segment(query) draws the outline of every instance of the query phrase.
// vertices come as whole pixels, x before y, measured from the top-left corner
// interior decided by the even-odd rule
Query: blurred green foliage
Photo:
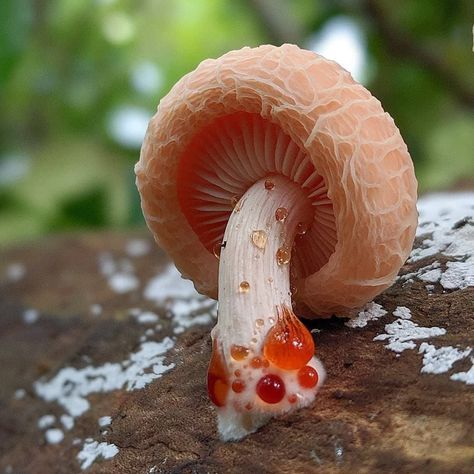
[[[49,232],[83,228],[125,228],[143,223],[134,183],[133,166],[139,155],[139,136],[144,121],[152,115],[160,99],[178,79],[207,57],[216,57],[231,49],[267,43],[296,42],[304,47],[335,17],[349,18],[355,22],[365,42],[367,87],[379,98],[399,126],[414,159],[421,191],[454,187],[464,179],[472,186],[474,178],[473,62],[470,1],[433,0],[401,1],[259,0],[1,0],[0,9],[0,244],[43,235]]]

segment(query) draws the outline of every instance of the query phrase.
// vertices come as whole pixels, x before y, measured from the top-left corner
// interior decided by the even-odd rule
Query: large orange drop
[[[278,319],[276,323],[269,332],[264,343],[264,356],[271,362],[281,369],[292,370],[299,369],[305,366],[314,354],[315,350],[314,342],[311,334],[288,307],[282,306],[279,310]]]
[[[227,371],[221,355],[218,349],[217,338],[213,343],[213,348],[212,355],[208,371],[208,391],[209,397],[213,404],[219,407],[224,407],[229,389],[229,384]]]

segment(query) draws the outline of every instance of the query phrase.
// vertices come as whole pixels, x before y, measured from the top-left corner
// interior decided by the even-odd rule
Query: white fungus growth
[[[97,443],[99,442],[87,439],[84,444],[82,450],[78,453],[77,458],[81,465],[82,470],[88,469],[94,462],[97,458],[101,457],[105,459],[109,459],[113,457],[118,454],[119,450],[114,444],[109,444],[105,442]]]
[[[34,384],[34,388],[38,396],[49,402],[56,401],[73,417],[78,417],[88,410],[90,406],[87,395],[94,393],[107,392],[124,388],[131,390],[141,389],[154,380],[160,377],[166,372],[173,368],[174,364],[164,365],[165,354],[174,346],[174,341],[167,337],[160,342],[151,341],[143,343],[137,351],[131,354],[126,361],[115,363],[107,363],[101,366],[90,366],[80,369],[69,367],[62,368],[51,380],[41,379]]]
[[[474,193],[465,192],[467,193],[441,193],[428,195],[420,198],[417,205],[419,214],[419,222],[416,234],[418,237],[427,235],[427,237],[420,248],[415,248],[412,252],[410,259],[413,262],[429,256],[432,256],[445,250],[453,241],[458,240],[453,236],[459,232],[453,229],[454,225],[468,216],[474,216],[474,209],[473,205]]]
[[[38,310],[34,309],[28,309],[23,312],[23,320],[25,324],[34,324],[39,318],[39,314]]]
[[[421,280],[432,283],[440,282],[444,288],[450,290],[461,289],[474,285],[474,204],[474,193],[459,193],[455,194],[438,194],[430,195],[420,199],[418,203],[419,217],[419,224],[417,230],[417,237],[424,237],[421,245],[412,251],[409,262],[414,262],[440,253],[456,260],[447,262],[445,271],[441,269],[439,262],[435,262],[418,270],[416,273],[404,275],[398,278],[405,280],[415,276]]]
[[[63,414],[62,416],[61,414],[60,420],[62,424],[66,430],[71,430],[74,426],[74,419],[73,417],[69,415]]]
[[[100,427],[104,427],[110,425],[112,421],[112,420],[111,416],[103,416],[98,419],[98,424]]]
[[[370,321],[376,320],[388,313],[381,305],[374,302],[369,302],[371,303],[367,303],[362,311],[358,313],[357,317],[345,323],[346,326],[353,328],[361,328],[367,326],[367,323]]]
[[[447,262],[447,268],[440,278],[441,285],[446,289],[463,289],[474,285],[474,256],[471,256],[464,261],[454,262]]]
[[[44,415],[38,419],[37,425],[39,429],[45,429],[53,425],[56,421],[56,417],[53,415],[48,414],[50,415]]]
[[[407,319],[398,319],[395,321],[385,326],[386,334],[379,335],[374,338],[375,341],[382,340],[388,340],[388,343],[385,347],[395,352],[400,353],[407,349],[414,349],[417,345],[412,341],[419,339],[423,339],[443,335],[447,332],[445,329],[437,327],[420,327],[412,321]]]
[[[125,251],[129,257],[141,257],[148,254],[150,252],[151,248],[150,242],[144,239],[134,239],[129,241],[126,245]]]
[[[169,264],[156,276],[151,279],[145,288],[144,293],[144,298],[160,303],[169,299],[179,298],[180,299],[203,298],[196,291],[191,281],[182,278],[180,274],[173,264]]]
[[[102,253],[99,257],[99,267],[101,272],[107,279],[110,288],[115,292],[119,294],[122,294],[130,292],[138,288],[139,284],[139,280],[134,273],[134,268],[131,262],[127,259],[116,260],[108,253]]]
[[[144,291],[144,298],[160,304],[164,303],[171,316],[174,334],[179,334],[194,325],[204,325],[208,324],[215,318],[216,302],[197,293],[192,283],[188,280],[183,279],[177,269],[172,265],[168,265],[160,274],[150,280]]]
[[[451,346],[441,347],[437,349],[436,347],[423,341],[419,348],[419,353],[424,353],[423,362],[423,366],[421,370],[422,373],[437,374],[444,373],[450,370],[454,363],[468,356],[471,352],[470,348],[463,350],[455,348]]]
[[[62,430],[55,428],[51,428],[53,429],[48,429],[45,433],[45,437],[48,444],[56,444],[61,442],[64,438],[64,434]]]
[[[433,283],[438,282],[440,279],[442,274],[442,270],[440,268],[436,268],[436,269],[429,270],[425,272],[420,273],[417,275],[420,280]]]
[[[26,394],[26,391],[24,389],[20,388],[15,391],[13,397],[15,398],[13,399],[19,400],[24,398]]]
[[[108,281],[111,288],[115,292],[120,294],[127,293],[134,290],[138,288],[139,284],[139,280],[135,275],[127,273],[117,273],[112,275],[111,275]]]
[[[137,312],[131,312],[132,314],[135,318],[138,323],[143,324],[156,324],[159,320],[159,316],[154,313],[150,311],[139,311]]]
[[[404,306],[399,306],[393,311],[393,315],[401,319],[403,319],[407,320],[412,318],[411,311],[410,309]]]
[[[469,385],[474,385],[474,358],[472,357],[471,356],[471,361],[473,365],[471,367],[468,371],[456,373],[451,376],[450,379],[454,381],[461,381]]]

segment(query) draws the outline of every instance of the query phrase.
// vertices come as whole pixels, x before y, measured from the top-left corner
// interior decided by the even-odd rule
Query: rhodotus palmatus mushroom
[[[395,124],[374,97],[337,64],[293,45],[267,46],[230,52],[215,60],[205,60],[194,71],[182,78],[162,101],[149,126],[136,170],[145,218],[158,243],[167,251],[184,277],[192,279],[198,291],[219,300],[218,322],[212,332],[213,353],[208,376],[209,396],[217,408],[221,437],[235,440],[260,427],[271,416],[311,404],[325,374],[322,366],[314,356],[313,337],[293,313],[306,317],[322,317],[337,313],[348,314],[390,286],[411,249],[416,227],[416,181],[410,156]]]

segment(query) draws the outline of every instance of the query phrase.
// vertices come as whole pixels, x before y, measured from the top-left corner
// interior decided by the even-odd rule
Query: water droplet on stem
[[[264,249],[266,245],[267,241],[267,235],[265,231],[263,230],[254,230],[251,235],[251,239],[254,245],[260,249]]]
[[[277,251],[276,253],[276,257],[278,265],[285,265],[289,263],[291,259],[291,252],[288,248],[284,247],[280,247]]]
[[[249,354],[249,350],[247,347],[239,345],[233,344],[235,345],[232,345],[230,350],[232,358],[235,360],[240,361],[245,359]]]
[[[283,207],[279,207],[275,212],[275,219],[280,222],[284,222],[286,218],[287,218],[289,213],[287,209]]]
[[[265,182],[265,187],[267,190],[271,190],[274,189],[275,185],[270,179],[266,179]]]

